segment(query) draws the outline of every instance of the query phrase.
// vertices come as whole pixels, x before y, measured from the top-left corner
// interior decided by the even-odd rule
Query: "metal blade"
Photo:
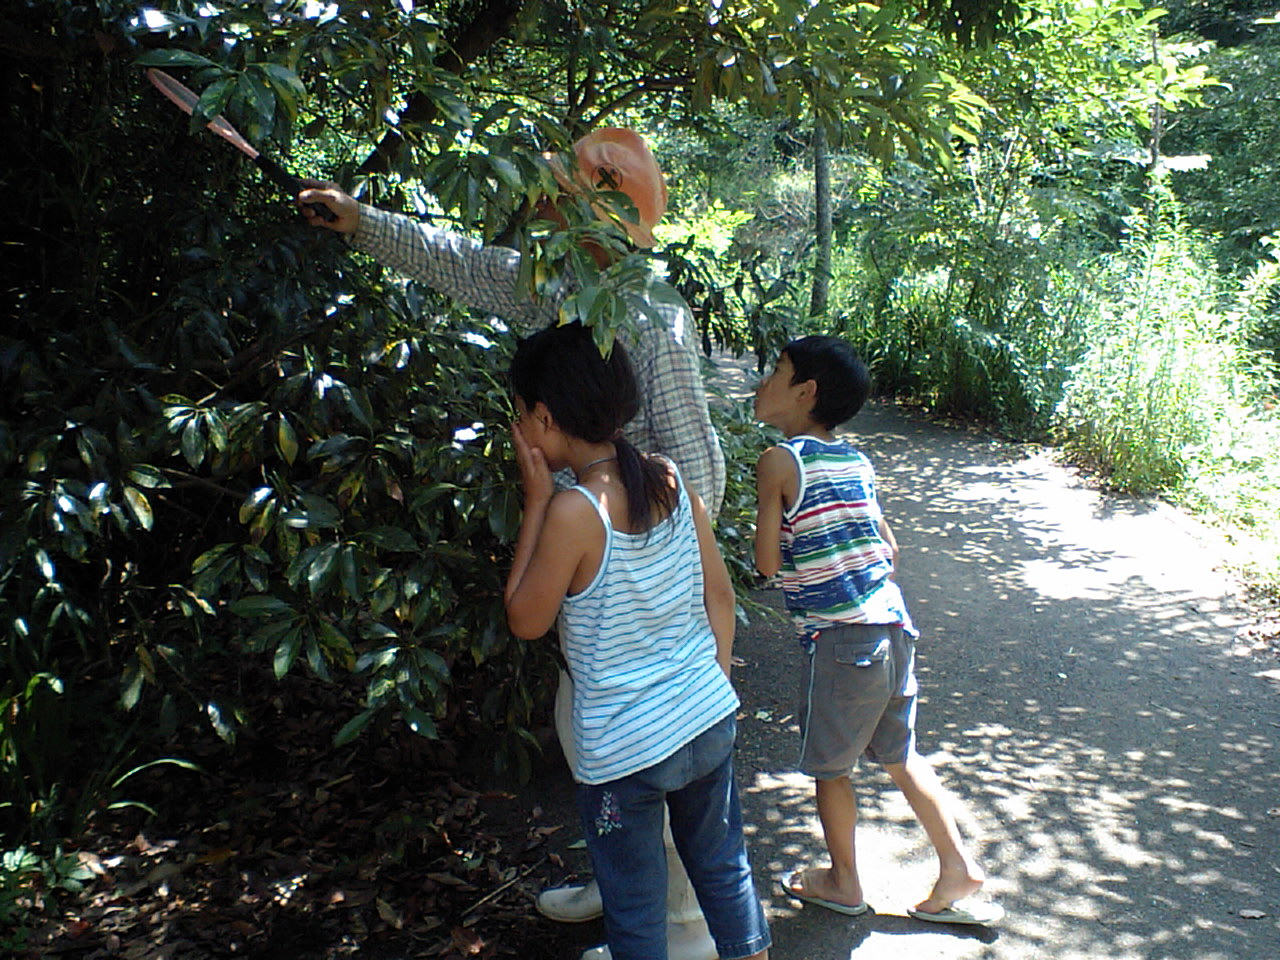
[[[155,68],[148,68],[146,72],[149,79],[156,88],[188,115],[193,115],[200,98],[187,87],[166,73]],[[216,116],[207,124],[208,128],[234,145],[252,159],[257,159],[259,152],[238,131],[221,116]]]

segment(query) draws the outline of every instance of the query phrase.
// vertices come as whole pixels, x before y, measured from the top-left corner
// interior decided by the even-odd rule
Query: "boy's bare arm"
[[[710,520],[700,497],[689,489],[689,498],[692,505],[703,574],[704,604],[716,642],[718,662],[726,676],[730,676],[732,652],[736,625],[735,611],[736,598],[730,578],[711,526]]]
[[[794,460],[785,449],[774,447],[763,452],[756,465],[757,488],[757,509],[754,557],[756,570],[767,578],[778,573],[782,566],[781,547],[781,526],[783,510],[794,498],[798,485],[798,478]]]

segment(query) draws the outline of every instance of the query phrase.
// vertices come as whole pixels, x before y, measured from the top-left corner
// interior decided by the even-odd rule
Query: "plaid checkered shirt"
[[[642,409],[626,429],[627,436],[640,450],[666,455],[676,463],[690,488],[701,496],[711,517],[717,516],[725,488],[725,461],[710,415],[696,347],[696,333],[689,307],[668,296],[647,298],[653,311],[665,322],[660,326],[644,316],[637,319],[637,338],[626,344],[643,395]],[[520,253],[514,249],[488,245],[410,218],[361,204],[359,227],[350,244],[391,268],[477,310],[495,315],[522,333],[531,333],[557,320],[561,303],[572,291],[572,282],[561,284],[557,294],[538,300],[519,288]]]

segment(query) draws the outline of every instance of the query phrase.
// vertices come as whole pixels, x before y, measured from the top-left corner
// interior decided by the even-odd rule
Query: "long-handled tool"
[[[229,142],[246,155],[274,182],[294,197],[306,187],[303,183],[253,146],[228,122],[220,115],[213,118],[207,125],[209,129]],[[151,83],[184,112],[189,115],[194,114],[199,98],[194,92],[165,72],[155,68],[149,68],[146,72]],[[328,221],[336,220],[337,216],[325,205],[316,203],[308,205],[315,213]]]

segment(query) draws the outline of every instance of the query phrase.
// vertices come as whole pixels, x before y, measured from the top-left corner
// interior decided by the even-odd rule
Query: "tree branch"
[[[460,76],[471,62],[487,51],[499,40],[506,36],[524,6],[524,0],[486,0],[477,8],[474,16],[458,37],[450,42],[448,48],[437,57],[434,63],[436,67]],[[404,145],[404,138],[397,129],[391,129],[386,132],[372,152],[359,167],[358,174],[387,173]],[[433,119],[438,111],[435,102],[425,94],[417,92],[410,96],[403,111],[399,115],[401,125],[426,123]]]
[[[642,80],[622,93],[612,97],[600,106],[587,126],[593,129],[598,126],[605,118],[632,103],[647,93],[678,90],[687,86],[691,79],[687,77],[669,77],[667,78]]]

